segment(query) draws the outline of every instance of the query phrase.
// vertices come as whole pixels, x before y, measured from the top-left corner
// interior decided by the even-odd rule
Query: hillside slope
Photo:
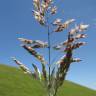
[[[16,68],[11,67],[4,65],[0,65],[0,96],[47,96],[46,93],[45,89],[43,88],[42,87],[39,82],[34,80],[27,75],[23,74],[23,72]],[[61,87],[57,96],[96,96],[96,91],[94,91],[85,87],[83,87],[79,85],[72,83],[68,81],[65,81],[64,86],[63,84],[62,89]]]

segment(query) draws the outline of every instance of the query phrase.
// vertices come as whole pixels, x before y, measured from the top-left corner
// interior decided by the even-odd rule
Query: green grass
[[[23,73],[23,72],[16,68],[7,66],[5,65],[0,65],[0,96],[47,96],[46,93],[45,89],[44,89],[40,83],[40,82],[37,81],[29,77],[28,75],[24,74]],[[96,96],[96,91],[94,91],[85,87],[79,85],[68,81],[65,81],[64,85],[59,89],[59,92],[57,96]]]

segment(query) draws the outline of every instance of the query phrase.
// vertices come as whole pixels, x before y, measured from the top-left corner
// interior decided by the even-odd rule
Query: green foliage
[[[39,81],[37,81],[33,79],[29,76],[25,74],[20,70],[16,68],[4,65],[0,65],[0,96],[46,96],[46,90],[42,86]],[[83,87],[81,86],[68,81],[65,81],[64,85],[60,88],[58,92],[60,92],[56,95],[61,96],[96,96],[96,91],[94,91],[85,87]]]

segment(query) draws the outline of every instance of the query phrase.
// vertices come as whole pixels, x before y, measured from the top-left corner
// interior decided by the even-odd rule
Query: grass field
[[[5,65],[0,65],[0,96],[47,96],[46,93],[45,89],[44,88],[40,83],[40,82],[37,81],[29,77],[28,75],[24,74],[23,73],[23,72],[16,68],[7,66]],[[96,91],[94,91],[85,87],[79,85],[71,82],[69,81],[65,81],[64,86],[63,84],[62,88],[59,89],[59,92],[57,96],[96,96]]]

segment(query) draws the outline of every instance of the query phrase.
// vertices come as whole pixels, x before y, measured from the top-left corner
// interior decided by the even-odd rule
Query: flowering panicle
[[[86,34],[82,34],[78,33],[82,31],[81,30],[83,31],[87,29],[89,25],[83,25],[85,24],[81,25],[81,23],[78,27],[77,25],[73,30],[72,28],[70,32],[69,30],[68,37],[66,38],[69,38],[65,41],[60,43],[60,44],[53,47],[54,49],[59,50],[63,49],[65,51],[63,52],[67,52],[65,53],[67,54],[62,57],[61,58],[60,60],[55,63],[58,64],[59,64],[58,70],[56,74],[56,81],[55,81],[57,85],[57,88],[61,86],[62,85],[64,80],[69,68],[71,63],[76,62],[80,62],[81,60],[79,58],[73,59],[73,50],[78,48],[86,44],[85,42],[80,42],[76,41],[82,38],[85,38],[86,36]]]
[[[50,55],[52,51],[51,50],[51,41],[50,37],[51,35],[50,33],[53,32],[56,34],[62,32],[66,29],[72,24],[74,24],[75,20],[76,19],[69,19],[64,22],[62,22],[62,19],[58,18],[54,20],[53,22],[48,21],[52,19],[53,18],[49,19],[51,17],[49,16],[54,16],[57,12],[57,6],[53,5],[53,0],[33,0],[34,9],[32,11],[34,17],[38,22],[46,28],[48,28],[48,42],[44,42],[40,40],[31,40],[23,38],[17,38],[23,43],[25,43],[21,46],[28,52],[38,60],[40,61],[42,67],[42,71],[40,72],[37,66],[33,62],[32,65],[34,69],[34,73],[33,73],[19,61],[14,58],[13,59],[13,60],[16,64],[20,66],[20,67],[24,72],[25,73],[31,74],[34,78],[38,80],[43,81],[46,86],[49,95],[47,96],[56,96],[57,91],[60,86],[64,84],[63,83],[65,79],[67,73],[69,69],[71,63],[75,62],[79,62],[82,61],[81,59],[77,58],[73,58],[73,54],[74,50],[75,50],[86,44],[86,42],[80,42],[79,40],[83,39],[81,38],[86,38],[87,36],[88,35],[84,34],[84,30],[85,32],[89,26],[88,24],[82,24],[75,25],[75,27],[68,31],[68,35],[66,40],[62,42],[57,45],[53,46],[52,47],[54,50],[58,50],[64,54],[55,64],[56,64],[54,68],[54,66],[51,66],[51,55]],[[39,48],[37,49],[44,48],[48,48],[48,58],[49,62],[48,64],[47,63],[42,55],[37,52],[38,50],[35,49]],[[49,70],[46,70],[46,66],[47,64],[48,66]],[[49,31],[51,30],[50,28],[52,27],[52,30],[51,32]],[[57,28],[53,29],[55,27]],[[51,24],[51,27],[50,26]]]

